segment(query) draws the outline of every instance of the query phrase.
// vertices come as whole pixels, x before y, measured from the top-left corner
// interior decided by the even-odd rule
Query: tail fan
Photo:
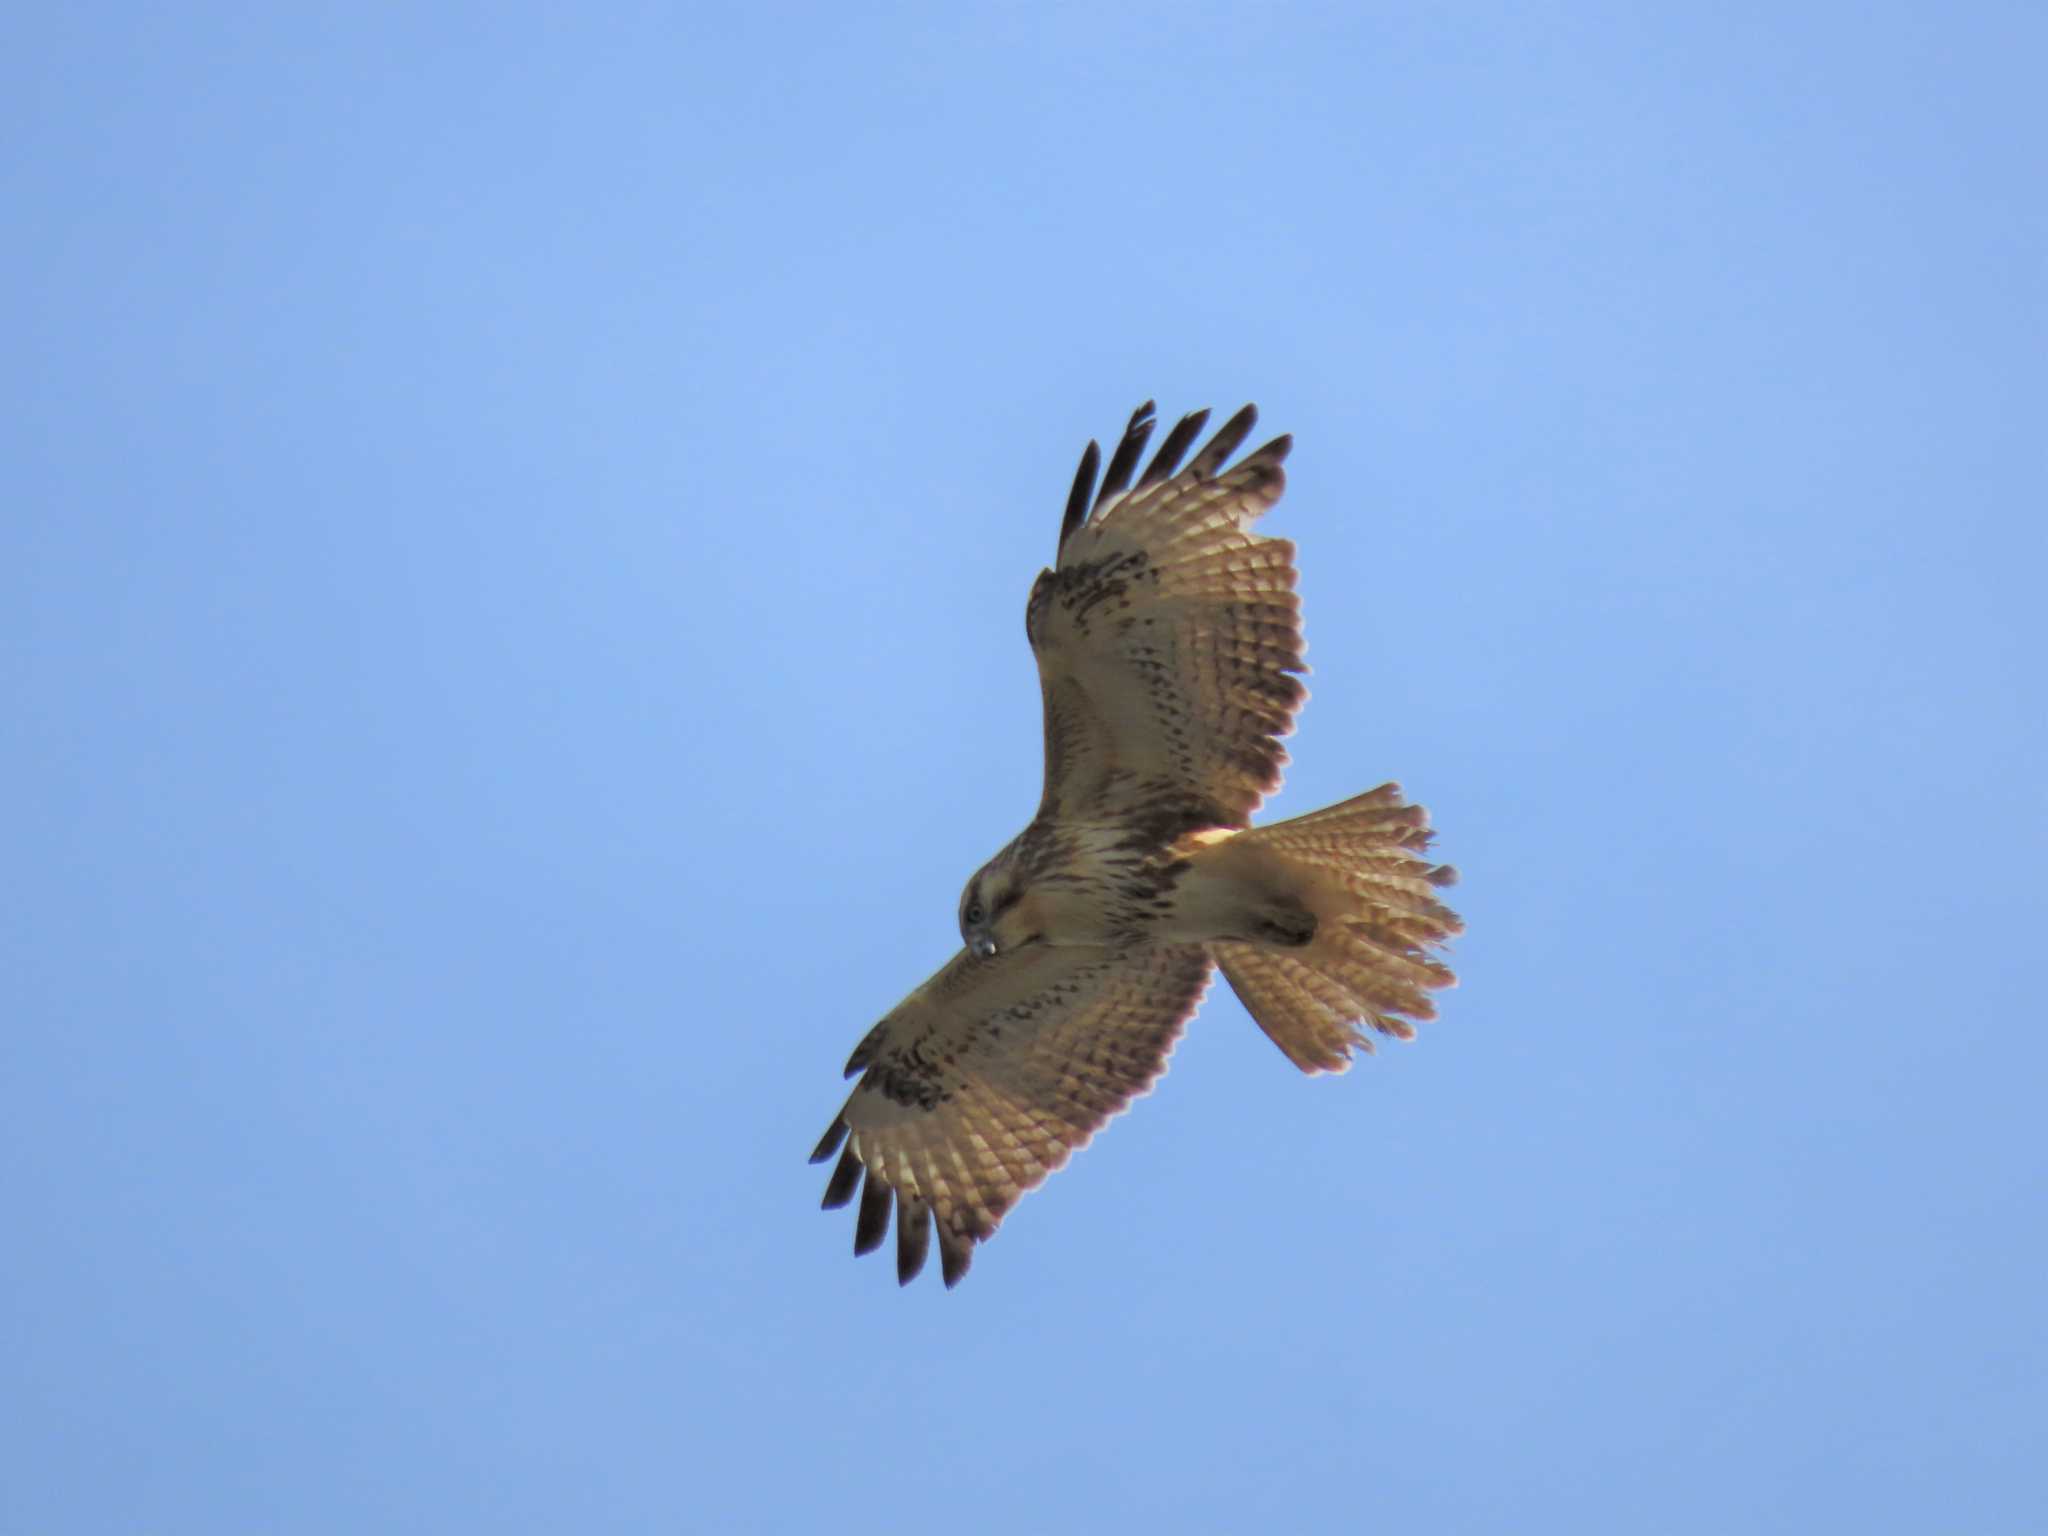
[[[1304,1072],[1345,1071],[1354,1049],[1371,1051],[1373,1033],[1412,1039],[1415,1022],[1436,1017],[1430,991],[1455,985],[1455,976],[1432,951],[1463,929],[1462,921],[1436,897],[1437,889],[1455,882],[1456,871],[1420,856],[1432,840],[1425,809],[1403,802],[1399,786],[1391,783],[1332,807],[1241,833],[1232,841],[1254,846],[1284,866],[1318,920],[1314,937],[1299,948],[1230,940],[1212,943],[1214,958],[1249,1013],[1276,1045]]]

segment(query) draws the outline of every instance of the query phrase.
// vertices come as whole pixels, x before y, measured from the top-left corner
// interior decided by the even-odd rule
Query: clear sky
[[[530,6],[31,7],[8,22],[0,60],[0,657],[0,1212],[0,1528],[10,1533],[597,1531],[2038,1532],[2048,1508],[2048,1057],[2039,974],[2048,832],[2048,537],[2048,23],[2038,5],[1787,5],[1716,5]],[[1021,614],[1081,448],[1152,396],[1165,416],[1252,400],[1297,445],[1271,531],[1298,540],[1313,676],[1281,815],[1397,778],[1433,812],[1469,926],[1442,1021],[1338,1078],[1302,1079],[1219,990],[1156,1091],[1018,1209],[957,1292],[860,1260],[805,1156],[838,1104],[849,1047],[955,948],[958,889],[1036,803],[1040,722]]]

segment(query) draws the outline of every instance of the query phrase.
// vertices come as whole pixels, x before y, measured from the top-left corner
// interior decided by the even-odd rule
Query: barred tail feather
[[[1398,785],[1388,784],[1346,802],[1294,819],[1240,833],[1233,841],[1277,861],[1317,920],[1314,937],[1299,947],[1231,940],[1212,943],[1213,957],[1250,1014],[1287,1057],[1305,1072],[1343,1071],[1354,1049],[1371,1050],[1373,1032],[1407,1040],[1416,1022],[1436,1016],[1430,992],[1456,984],[1453,974],[1432,951],[1462,930],[1462,922],[1435,894],[1456,879],[1455,871],[1421,857],[1431,839],[1425,809],[1403,802]]]

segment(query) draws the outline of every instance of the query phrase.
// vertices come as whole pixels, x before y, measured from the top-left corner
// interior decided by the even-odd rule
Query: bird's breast
[[[1152,941],[1155,929],[1172,911],[1173,893],[1188,863],[1179,853],[1134,840],[1129,826],[1066,826],[1045,842],[1020,906],[1030,914],[1031,924],[1043,941],[1056,944],[1123,947]]]

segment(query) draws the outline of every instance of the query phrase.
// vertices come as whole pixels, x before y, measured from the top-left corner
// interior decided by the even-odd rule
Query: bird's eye
[[[978,924],[982,922],[985,914],[980,903],[976,901],[969,903],[966,909],[965,916],[967,922],[971,924]]]

